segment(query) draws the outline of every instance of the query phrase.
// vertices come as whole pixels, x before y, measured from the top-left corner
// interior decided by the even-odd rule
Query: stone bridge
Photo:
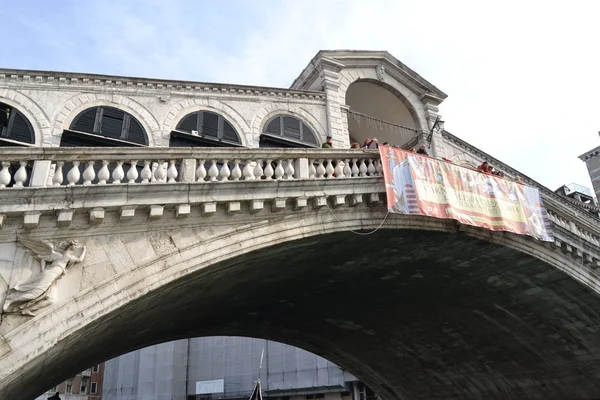
[[[298,346],[332,360],[360,378],[386,399],[493,398],[590,399],[599,397],[600,290],[600,227],[581,206],[540,187],[556,239],[551,245],[528,237],[460,225],[450,220],[387,213],[378,154],[374,151],[295,149],[121,148],[16,148],[2,151],[0,185],[0,305],[10,288],[41,272],[41,263],[32,256],[31,243],[54,243],[58,253],[63,242],[76,238],[87,250],[81,262],[70,261],[65,276],[57,280],[48,306],[26,315],[11,307],[0,322],[0,399],[30,399],[89,365],[156,343],[194,336],[227,335],[262,337]],[[443,145],[449,158],[468,152],[471,161],[489,159],[513,176],[517,172],[445,132]]]

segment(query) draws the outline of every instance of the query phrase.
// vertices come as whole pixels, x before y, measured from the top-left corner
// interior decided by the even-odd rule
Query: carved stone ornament
[[[382,82],[385,80],[385,67],[382,65],[378,65],[376,68],[377,76],[378,80]]]
[[[10,288],[2,309],[2,313],[18,313],[29,316],[35,316],[34,312],[51,305],[56,301],[57,280],[66,275],[66,270],[73,265],[84,260],[86,252],[86,246],[81,244],[76,240],[72,240],[59,244],[56,249],[52,243],[25,238],[20,238],[19,243],[27,248],[41,264],[41,270],[38,274],[30,276],[27,280]]]

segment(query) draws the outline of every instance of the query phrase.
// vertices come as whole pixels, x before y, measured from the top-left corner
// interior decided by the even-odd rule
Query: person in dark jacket
[[[332,137],[327,135],[326,142],[322,144],[322,148],[333,148],[332,143]]]
[[[48,400],[61,400],[60,395],[59,397],[59,392],[57,392],[52,396],[47,399]]]

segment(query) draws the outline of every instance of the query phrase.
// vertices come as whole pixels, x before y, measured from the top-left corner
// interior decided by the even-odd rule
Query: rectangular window
[[[81,381],[80,388],[80,394],[86,394],[87,386],[87,379],[83,378]]]
[[[70,394],[71,392],[72,394],[72,382],[73,384],[72,380],[67,380],[66,384],[66,388],[65,392]]]
[[[92,382],[91,385],[90,390],[90,394],[96,394],[97,392],[97,382]]]
[[[95,365],[94,367],[93,365],[92,372],[97,373],[99,372],[99,365]]]

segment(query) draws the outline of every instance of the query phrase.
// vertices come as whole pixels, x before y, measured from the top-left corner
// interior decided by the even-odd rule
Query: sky
[[[552,189],[573,182],[592,187],[585,165],[577,156],[600,145],[600,46],[600,2],[592,0],[546,1],[416,0],[119,0],[0,0],[2,51],[0,68],[51,70],[282,87],[288,87],[316,53],[322,49],[386,50],[449,95],[439,108],[448,131]]]

